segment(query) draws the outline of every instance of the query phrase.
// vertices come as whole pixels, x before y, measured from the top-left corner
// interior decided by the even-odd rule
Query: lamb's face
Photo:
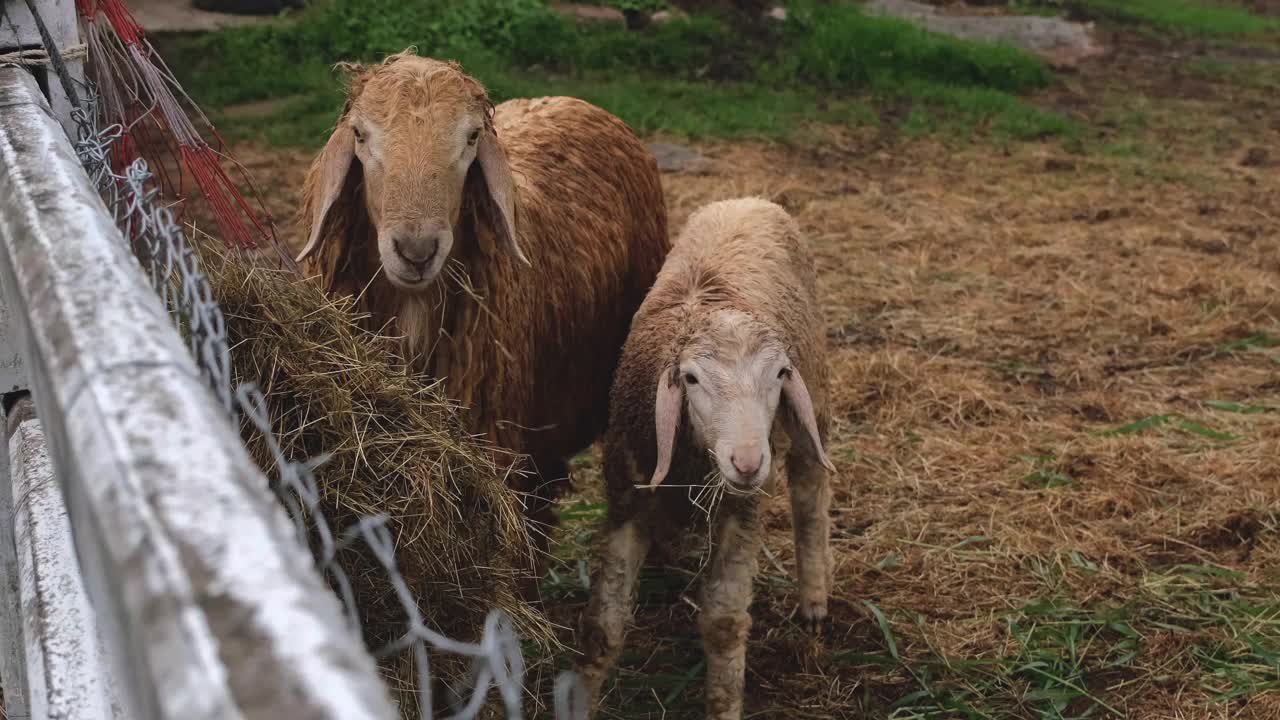
[[[650,486],[660,485],[671,470],[681,416],[687,417],[695,440],[703,450],[712,454],[728,488],[736,492],[748,492],[762,487],[769,478],[772,455],[769,439],[779,404],[785,400],[790,412],[787,429],[792,441],[791,451],[807,452],[828,470],[835,470],[826,455],[813,403],[801,373],[793,366],[785,346],[769,328],[740,311],[722,310],[713,312],[680,351],[674,363],[658,376],[654,408],[656,460]],[[796,448],[806,435],[811,446]]]
[[[708,324],[686,347],[679,357],[678,382],[682,386],[687,416],[696,441],[711,454],[731,490],[750,491],[761,487],[769,478],[772,456],[769,438],[786,380],[793,371],[787,352],[769,330],[742,313],[734,311],[713,312]]]

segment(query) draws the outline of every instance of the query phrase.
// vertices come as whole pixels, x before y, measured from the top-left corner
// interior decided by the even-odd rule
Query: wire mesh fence
[[[326,458],[288,458],[276,442],[265,398],[254,384],[235,385],[224,316],[201,266],[196,246],[176,221],[171,198],[161,196],[159,181],[145,159],[138,158],[119,171],[113,169],[113,145],[128,133],[128,127],[102,122],[97,104],[99,97],[91,83],[67,91],[78,101],[72,113],[78,136],[74,143],[78,157],[184,339],[209,388],[227,413],[228,422],[236,424],[243,418],[268,446],[276,467],[266,468],[273,490],[295,522],[298,540],[311,549],[318,569],[344,605],[347,621],[358,631],[359,617],[350,579],[340,559],[344,551],[361,544],[385,574],[386,589],[404,611],[404,628],[398,639],[383,647],[369,649],[378,660],[409,655],[415,668],[416,704],[422,717],[431,718],[438,698],[433,698],[432,657],[443,653],[464,658],[471,663],[468,686],[452,691],[452,718],[475,718],[495,695],[508,717],[523,718],[525,701],[525,667],[520,644],[509,617],[500,611],[491,611],[477,642],[459,642],[430,629],[411,587],[397,569],[395,547],[385,515],[365,516],[349,527],[333,527],[324,514],[314,472]],[[557,677],[552,697],[556,718],[586,718],[583,688],[571,672]],[[58,48],[46,48],[50,56],[57,56]]]

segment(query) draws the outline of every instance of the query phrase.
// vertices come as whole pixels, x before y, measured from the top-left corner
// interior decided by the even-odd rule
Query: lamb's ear
[[[531,265],[520,246],[516,228],[516,199],[514,178],[505,153],[493,129],[489,127],[483,130],[477,146],[477,157],[484,179],[489,201],[485,204],[494,216],[490,220],[500,244],[505,246],[518,260],[526,265]]]
[[[657,447],[657,458],[654,473],[650,481],[650,486],[655,487],[664,481],[670,470],[677,430],[681,414],[683,397],[682,388],[671,369],[667,369],[660,373],[657,384],[655,403],[655,432]]]
[[[344,113],[337,126],[323,149],[310,168],[304,187],[303,205],[307,214],[304,219],[310,224],[307,243],[295,259],[299,263],[317,251],[325,235],[326,221],[341,193],[354,159],[354,133]]]
[[[793,368],[786,376],[783,383],[783,392],[793,414],[810,438],[820,463],[829,471],[836,471],[825,451],[818,428],[812,401],[807,388],[799,372]],[[799,438],[792,438],[794,443]]]

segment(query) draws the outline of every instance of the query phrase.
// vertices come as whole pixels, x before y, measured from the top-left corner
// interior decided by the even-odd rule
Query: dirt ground
[[[818,144],[703,143],[695,147],[714,161],[707,171],[664,177],[674,230],[702,203],[748,193],[775,199],[799,218],[820,268],[833,371],[835,492],[832,514],[836,566],[829,627],[815,640],[795,624],[790,522],[784,502],[775,504],[757,591],[748,665],[748,716],[774,718],[915,717],[1058,717],[1199,718],[1275,718],[1280,711],[1280,539],[1275,532],[1280,511],[1280,304],[1280,102],[1271,83],[1195,72],[1196,48],[1153,48],[1130,38],[1112,55],[1065,77],[1037,102],[1074,115],[1090,126],[1083,149],[1055,141],[1014,144],[907,139],[878,128],[828,128]],[[646,570],[634,629],[605,706],[609,718],[698,717],[701,692],[690,567]],[[566,500],[559,570],[546,581],[548,612],[568,628],[587,599],[578,574],[602,514],[595,461],[587,456],[576,466],[576,494]],[[310,153],[243,146],[234,150],[255,175],[278,219],[290,218]],[[545,678],[562,658],[533,667]]]

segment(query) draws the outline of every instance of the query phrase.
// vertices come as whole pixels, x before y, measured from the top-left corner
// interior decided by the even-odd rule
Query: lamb
[[[593,443],[607,419],[609,384],[633,315],[669,251],[665,206],[656,159],[621,120],[593,105],[568,97],[511,100],[494,107],[482,85],[454,64],[417,56],[409,49],[369,68],[348,63],[348,96],[337,125],[306,176],[299,222],[305,242],[297,260],[331,292],[354,296],[371,330],[389,328],[401,337],[405,356],[417,371],[442,379],[447,395],[469,409],[470,430],[530,458],[536,473],[516,483],[532,496],[530,518],[550,526],[553,491],[568,474],[566,459]]]
[[[703,581],[699,623],[706,655],[706,717],[740,719],[752,585],[761,544],[762,498],[775,487],[779,469],[785,464],[793,516],[800,598],[799,615],[814,630],[826,616],[831,568],[828,540],[829,474],[835,470],[823,449],[829,420],[825,335],[816,296],[816,272],[793,219],[779,206],[756,197],[711,203],[692,214],[634,320],[612,387],[610,420],[603,449],[608,508],[603,549],[580,626],[578,671],[594,703],[605,675],[621,650],[625,625],[630,618],[634,582],[652,544],[685,536],[702,513],[690,498],[700,486],[720,484],[724,497],[711,516],[711,553]]]

